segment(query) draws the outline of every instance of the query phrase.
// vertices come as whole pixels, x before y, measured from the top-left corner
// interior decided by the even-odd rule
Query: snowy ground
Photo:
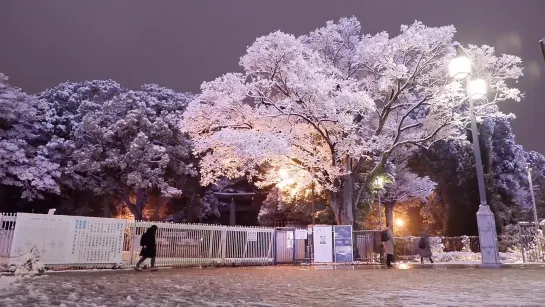
[[[93,272],[55,273],[44,277],[16,279],[9,287],[0,290],[0,306],[240,306],[434,306],[438,305],[459,306],[542,306],[545,301],[545,269],[539,267],[518,269],[473,269],[469,268],[457,269],[446,268],[424,269],[409,265],[407,269],[383,269],[344,267],[334,270],[327,267],[273,267],[164,270],[155,273],[122,271],[118,272]]]

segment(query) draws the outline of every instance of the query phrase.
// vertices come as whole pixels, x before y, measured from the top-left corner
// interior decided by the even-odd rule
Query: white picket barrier
[[[9,260],[11,245],[13,237],[15,225],[16,215],[15,213],[0,213],[0,267],[9,265]]]
[[[80,268],[108,268],[120,266],[133,267],[139,259],[140,245],[140,237],[153,224],[159,228],[156,235],[157,249],[156,265],[162,267],[244,265],[274,265],[274,229],[270,228],[169,223],[159,222],[129,221],[119,219],[22,213],[16,214],[0,213],[0,265],[17,265],[24,254],[29,252],[34,247],[39,252],[41,260],[46,267],[57,269]]]
[[[192,266],[250,265],[272,265],[274,261],[273,251],[274,239],[274,229],[272,228],[209,225],[195,224],[185,224],[154,222],[135,221],[129,223],[125,237],[131,239],[125,241],[124,262],[133,267],[138,260],[140,249],[140,239],[143,233],[152,225],[156,225],[158,229],[156,237],[157,249],[156,265],[173,267]]]

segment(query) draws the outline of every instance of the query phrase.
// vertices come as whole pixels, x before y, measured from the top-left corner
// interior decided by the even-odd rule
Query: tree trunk
[[[341,186],[338,192],[331,192],[329,198],[331,205],[332,210],[335,216],[336,224],[339,225],[351,225],[355,228],[355,221],[354,216],[355,216],[354,193],[354,181],[352,175],[346,175],[341,178]]]
[[[139,221],[143,220],[143,210],[147,201],[147,190],[145,189],[139,188],[136,192],[136,202],[134,203],[133,204],[130,200],[130,191],[126,193],[125,198],[125,203],[133,215],[135,219],[135,220]]]
[[[103,200],[103,213],[104,217],[109,218],[111,217],[110,207],[110,203],[107,201]]]
[[[391,228],[393,232],[393,212],[394,204],[392,203],[385,203],[384,206],[385,209],[386,225],[391,227]]]
[[[355,216],[354,192],[354,181],[352,175],[349,174],[343,177],[342,195],[343,207],[343,214],[341,219],[344,225],[350,225],[354,226],[355,222],[354,216]]]

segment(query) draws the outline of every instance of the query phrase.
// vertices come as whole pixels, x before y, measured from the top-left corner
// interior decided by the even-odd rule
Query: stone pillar
[[[477,219],[481,252],[482,262],[481,267],[496,268],[500,267],[500,262],[497,237],[494,214],[491,211],[489,205],[481,205],[477,213]]]

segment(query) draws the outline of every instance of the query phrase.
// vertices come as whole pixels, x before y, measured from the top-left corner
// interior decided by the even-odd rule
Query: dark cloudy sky
[[[538,40],[545,35],[545,0],[303,0],[168,0],[88,0],[84,1],[64,0],[39,1],[21,0],[0,0],[0,71],[10,76],[12,83],[33,94],[67,80],[78,81],[89,79],[113,79],[130,88],[136,88],[143,83],[155,83],[181,91],[197,92],[202,81],[211,80],[226,72],[237,70],[239,58],[256,37],[278,30],[300,35],[324,25],[327,20],[336,20],[342,17],[356,16],[362,24],[365,32],[372,33],[385,30],[392,34],[398,33],[400,25],[419,20],[430,26],[453,24],[458,28],[457,40],[463,43],[496,45],[497,51],[519,55],[525,61],[525,75],[519,84],[527,97],[523,102],[506,104],[502,110],[516,113],[518,117],[513,124],[518,141],[528,149],[545,152],[545,63],[541,55]]]

